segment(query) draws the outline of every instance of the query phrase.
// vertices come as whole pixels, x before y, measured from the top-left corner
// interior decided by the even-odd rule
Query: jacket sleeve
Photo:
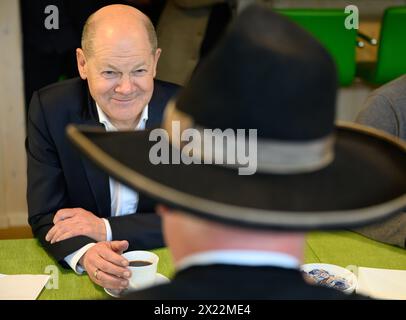
[[[389,244],[394,245],[401,247],[406,248],[406,211],[381,223],[356,229],[354,231],[374,240]]]
[[[396,136],[399,136],[399,119],[393,105],[385,96],[379,95],[371,95],[366,101],[362,110],[357,117],[356,122],[368,126],[379,129]]]
[[[137,213],[128,215],[116,217],[109,217],[107,218],[110,224],[112,231],[112,236],[113,240],[127,240],[129,243],[129,250],[147,250],[164,247],[165,246],[162,234],[161,223],[161,218],[155,213]]]
[[[363,109],[358,116],[356,120],[358,123],[382,130],[398,137],[400,133],[400,123],[398,115],[394,106],[385,96],[377,94],[372,94],[366,101]],[[402,247],[406,246],[405,242],[406,238],[406,213],[402,213],[383,222],[368,226],[356,229],[354,231],[374,240]]]
[[[52,244],[45,240],[46,233],[53,227],[53,219],[55,214],[59,209],[67,207],[68,203],[68,196],[63,171],[61,167],[56,147],[48,128],[47,122],[40,99],[38,92],[35,92],[31,101],[27,121],[27,136],[25,144],[27,155],[27,189],[28,221],[32,229],[34,235],[41,243],[46,250],[59,262],[65,266],[64,257],[79,249],[88,243],[95,241],[90,238],[82,236],[69,239]]]

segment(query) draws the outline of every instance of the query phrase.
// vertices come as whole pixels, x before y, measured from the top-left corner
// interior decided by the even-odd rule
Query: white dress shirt
[[[138,193],[127,187],[110,177],[109,180],[110,195],[111,201],[111,216],[121,216],[131,214],[136,212],[138,205],[139,198]],[[83,268],[78,263],[81,257],[85,254],[88,249],[92,247],[95,243],[90,243],[69,255],[64,259],[73,270],[77,273],[83,273]],[[119,131],[110,121],[107,116],[100,107],[96,104],[99,120],[105,127],[107,131]],[[134,130],[144,130],[148,119],[148,104],[142,112],[138,123]],[[112,232],[110,224],[107,219],[103,218],[106,230],[106,241],[112,241]]]
[[[292,269],[299,269],[300,264],[298,259],[288,254],[267,251],[245,250],[211,250],[190,255],[182,259],[177,263],[176,268],[177,271],[193,266],[202,266],[216,264],[222,264],[246,266],[271,266]]]

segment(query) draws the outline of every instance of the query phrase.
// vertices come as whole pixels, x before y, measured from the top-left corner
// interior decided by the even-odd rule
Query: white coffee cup
[[[156,279],[157,269],[159,258],[155,253],[147,251],[137,250],[139,251],[130,251],[123,254],[122,256],[126,258],[130,263],[129,268],[131,272],[131,277],[129,280],[129,285],[128,290],[136,290],[144,288],[153,285]],[[138,266],[131,266],[131,262],[138,262]],[[141,263],[146,262],[150,264]]]

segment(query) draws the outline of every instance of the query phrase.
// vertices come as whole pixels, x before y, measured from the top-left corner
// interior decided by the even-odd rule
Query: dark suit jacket
[[[68,140],[65,131],[66,126],[70,123],[103,126],[99,123],[96,106],[88,91],[87,82],[76,78],[48,86],[34,93],[31,101],[27,123],[27,131],[26,148],[28,160],[28,179],[27,198],[29,214],[29,222],[35,235],[50,254],[63,264],[63,259],[86,244],[95,241],[90,238],[83,236],[76,237],[52,244],[45,240],[46,233],[52,228],[54,215],[59,209],[80,207],[108,220],[111,225],[113,240],[128,240],[130,244],[129,250],[158,248],[164,246],[161,230],[160,218],[154,213],[154,202],[140,194],[137,213],[126,216],[110,217],[111,211],[109,184],[109,177],[80,155]],[[164,108],[167,102],[176,91],[178,86],[156,80],[153,95],[149,104],[149,113],[146,127],[149,128],[160,124]]]
[[[259,300],[268,299],[365,299],[365,297],[354,295],[347,295],[337,290],[319,286],[313,286],[308,284],[304,281],[300,271],[296,270],[276,267],[257,267],[215,264],[206,266],[193,266],[178,272],[170,283],[135,292],[123,297],[125,299],[147,299],[145,300],[176,299],[182,300],[191,299],[207,300],[216,299],[255,299]]]

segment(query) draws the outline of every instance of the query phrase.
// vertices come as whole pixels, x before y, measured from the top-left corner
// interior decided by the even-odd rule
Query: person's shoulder
[[[196,287],[192,287],[173,283],[158,286],[130,293],[122,298],[124,300],[191,300],[214,299],[224,299],[269,300],[280,299],[287,300],[291,299],[296,300],[371,300],[368,297],[357,294],[347,294],[335,289],[319,286],[312,286],[308,285],[304,288],[299,285],[288,292],[266,292],[261,291],[254,293],[250,296],[248,292],[244,294],[233,292],[233,288],[217,288],[207,289],[207,287],[202,288]]]
[[[154,80],[155,90],[163,90],[169,92],[177,92],[181,87],[180,85],[173,83],[161,80],[156,79]]]
[[[153,94],[150,101],[150,105],[154,108],[151,109],[151,115],[153,119],[151,119],[151,123],[154,122],[160,123],[164,109],[169,100],[178,94],[178,90],[182,87],[176,84],[164,81],[155,79],[154,82],[154,89]]]
[[[383,97],[390,101],[394,102],[398,100],[405,100],[406,98],[406,74],[389,82],[376,89],[370,93],[369,97]]]
[[[70,93],[71,94],[76,90],[81,90],[85,84],[85,81],[78,77],[70,79],[56,82],[48,85],[38,90],[38,94],[41,96],[52,95],[61,95]]]
[[[48,85],[40,89],[34,93],[33,100],[38,102],[43,110],[46,112],[52,112],[52,110],[59,112],[76,110],[80,110],[87,97],[87,82],[79,78],[73,78]],[[29,108],[35,107],[32,102]]]
[[[404,126],[404,121],[406,114],[406,75],[405,75],[386,84],[370,93],[356,119],[356,122],[385,131],[393,135],[399,136]]]
[[[29,106],[28,115],[29,119],[35,123],[42,121],[47,118],[47,124],[57,129],[60,128],[64,131],[64,125],[81,114],[83,108],[88,105],[88,95],[87,82],[82,80],[79,78],[74,78],[72,79],[66,80],[51,84],[40,89],[34,93]]]

